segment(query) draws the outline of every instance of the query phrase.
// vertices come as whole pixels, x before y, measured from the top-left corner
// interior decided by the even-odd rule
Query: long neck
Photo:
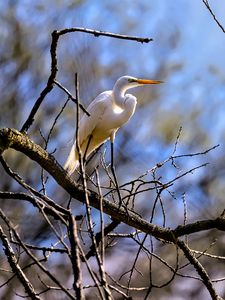
[[[113,100],[116,105],[123,109],[124,107],[124,99],[125,93],[127,89],[127,86],[124,85],[117,81],[113,89]]]

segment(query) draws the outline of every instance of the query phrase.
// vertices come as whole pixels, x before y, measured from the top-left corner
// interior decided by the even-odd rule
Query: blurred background
[[[206,155],[177,159],[175,168],[169,163],[163,166],[160,175],[164,182],[171,180],[181,173],[209,161],[208,166],[191,173],[175,183],[168,193],[163,196],[167,217],[166,226],[176,226],[182,223],[184,218],[183,203],[185,197],[187,208],[187,223],[199,219],[213,218],[221,214],[224,208],[225,176],[224,146],[225,128],[224,108],[225,92],[225,35],[214,21],[202,1],[177,0],[171,1],[164,0],[152,1],[147,0],[135,1],[124,0],[100,1],[51,0],[45,1],[9,0],[0,2],[0,74],[1,103],[0,126],[20,129],[35,101],[44,87],[50,73],[50,55],[51,31],[68,27],[82,27],[136,36],[154,38],[153,42],[146,44],[106,37],[96,37],[83,33],[72,33],[61,38],[58,47],[58,57],[59,69],[57,80],[62,84],[74,95],[74,73],[79,72],[81,102],[86,106],[102,91],[111,89],[118,77],[125,75],[161,80],[166,82],[159,86],[138,88],[132,91],[138,98],[137,110],[132,119],[118,132],[115,147],[115,156],[117,173],[120,185],[136,178],[170,156],[173,152],[179,128],[182,127],[175,155],[202,152],[220,143],[220,146]],[[11,203],[1,200],[1,204],[15,224],[19,223],[25,239],[38,243],[49,243],[46,231],[42,228],[36,210],[19,201]],[[29,132],[30,137],[37,143],[44,146],[43,136],[47,136],[56,116],[68,97],[56,86],[44,101]],[[70,101],[57,123],[48,146],[48,151],[53,152],[58,161],[63,164],[72,144],[75,128],[75,104]],[[155,290],[152,299],[203,299],[208,299],[208,294],[199,282],[192,286],[192,280],[180,278],[164,290]],[[4,155],[10,166],[25,178],[27,182],[37,189],[41,190],[40,169],[37,165],[19,153],[10,150]],[[193,247],[201,250],[217,238],[217,242],[213,247],[213,254],[224,255],[224,235],[214,231],[192,237]],[[116,273],[111,264],[113,257],[122,262],[127,253],[135,252],[137,248],[124,241],[117,244],[117,250],[107,255],[107,268]],[[151,194],[142,194],[136,199],[138,211],[149,219],[152,206]],[[225,27],[225,1],[217,0],[210,3],[215,15]],[[224,277],[223,264],[205,260],[206,264],[212,277]],[[61,203],[68,197],[61,192],[55,196],[56,184],[50,179],[47,184],[48,195]],[[18,186],[1,170],[1,190],[18,190]],[[136,283],[147,284],[142,258],[139,263],[144,275],[142,279],[137,273]],[[170,258],[166,246],[157,250],[169,260]],[[223,284],[217,283],[218,291],[224,292]],[[109,160],[109,145],[106,144],[106,160]],[[162,225],[160,214],[154,221]],[[57,267],[63,265],[59,256]],[[122,266],[120,272],[126,271],[126,266]],[[23,229],[32,227],[32,231]],[[106,180],[102,174],[102,181]]]

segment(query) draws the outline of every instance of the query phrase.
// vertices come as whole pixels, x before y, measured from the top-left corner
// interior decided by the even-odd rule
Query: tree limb
[[[28,136],[14,129],[6,128],[0,129],[0,155],[8,148],[12,148],[23,153],[31,159],[35,161],[51,175],[59,185],[65,189],[72,197],[85,204],[85,192],[82,186],[73,181],[72,179],[55,159],[55,158],[41,147],[30,140]],[[153,236],[159,239],[163,239],[164,241],[176,243],[176,238],[185,235],[215,228],[222,231],[225,231],[225,220],[222,216],[215,219],[198,221],[194,223],[181,226],[179,226],[174,230],[156,225],[148,222],[129,210],[129,215],[127,214],[127,210],[103,198],[102,200],[103,212],[109,215],[114,220],[128,225],[136,229]],[[95,192],[88,190],[87,192],[91,206],[99,210],[100,208],[100,196]]]
[[[57,47],[60,36],[70,33],[75,32],[82,32],[94,35],[95,37],[104,36],[120,39],[134,41],[142,43],[148,43],[154,40],[151,38],[144,38],[133,36],[124,35],[107,32],[77,27],[68,28],[61,30],[56,30],[52,32],[52,40],[50,49],[51,59],[51,72],[49,76],[48,81],[45,88],[43,89],[35,103],[27,119],[24,123],[21,129],[22,132],[26,132],[32,124],[35,116],[39,108],[47,94],[50,93],[54,86],[58,70],[57,51]],[[79,107],[86,113],[87,113],[86,109],[79,103]],[[76,102],[78,99],[72,99]]]
[[[17,277],[20,281],[29,297],[32,297],[30,298],[35,300],[39,300],[43,299],[41,298],[37,295],[36,294],[34,289],[32,285],[25,274],[20,267],[17,261],[17,259],[13,250],[13,249],[10,244],[6,235],[3,231],[2,227],[0,225],[0,238],[4,247],[4,251],[7,257],[7,258],[12,270]]]
[[[180,240],[177,240],[177,244],[179,248],[183,251],[184,254],[189,261],[194,267],[201,278],[202,278],[203,282],[208,290],[213,300],[223,300],[221,299],[223,298],[219,297],[214,288],[212,282],[209,277],[205,269],[198,260],[192,253],[190,248],[188,247],[186,243]]]

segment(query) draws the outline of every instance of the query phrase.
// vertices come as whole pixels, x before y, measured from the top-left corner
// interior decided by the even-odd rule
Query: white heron
[[[163,81],[144,79],[140,79],[129,76],[121,76],[116,82],[112,90],[103,92],[96,97],[90,104],[87,109],[90,115],[90,116],[84,114],[79,122],[78,134],[78,138],[80,151],[84,159],[88,157],[92,152],[100,146],[109,138],[111,142],[112,152],[111,151],[112,157],[111,165],[113,166],[113,144],[117,130],[127,122],[131,117],[134,114],[137,102],[137,98],[131,94],[126,94],[126,90],[139,86],[149,84],[159,84]],[[70,176],[79,166],[79,156],[75,140],[67,160],[64,166]]]

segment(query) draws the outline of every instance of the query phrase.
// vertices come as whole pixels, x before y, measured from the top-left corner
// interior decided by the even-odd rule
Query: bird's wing
[[[88,107],[87,110],[90,114],[88,117],[85,113],[82,117],[79,123],[78,133],[79,135],[79,145],[81,145],[87,143],[90,136],[97,125],[99,121],[103,115],[108,105],[111,98],[111,93],[110,91],[106,91],[97,96],[91,103]],[[77,141],[75,140],[69,155],[65,164],[64,163],[64,167],[70,175],[73,173],[79,164],[79,161],[76,149],[76,142]],[[76,135],[75,134],[75,139],[76,139]]]
[[[109,90],[98,95],[90,104],[87,109],[87,110],[90,114],[90,116],[84,114],[79,123],[78,134],[79,132],[79,144],[82,145],[89,137],[92,133],[99,121],[103,115],[109,101],[111,97],[111,93]]]

